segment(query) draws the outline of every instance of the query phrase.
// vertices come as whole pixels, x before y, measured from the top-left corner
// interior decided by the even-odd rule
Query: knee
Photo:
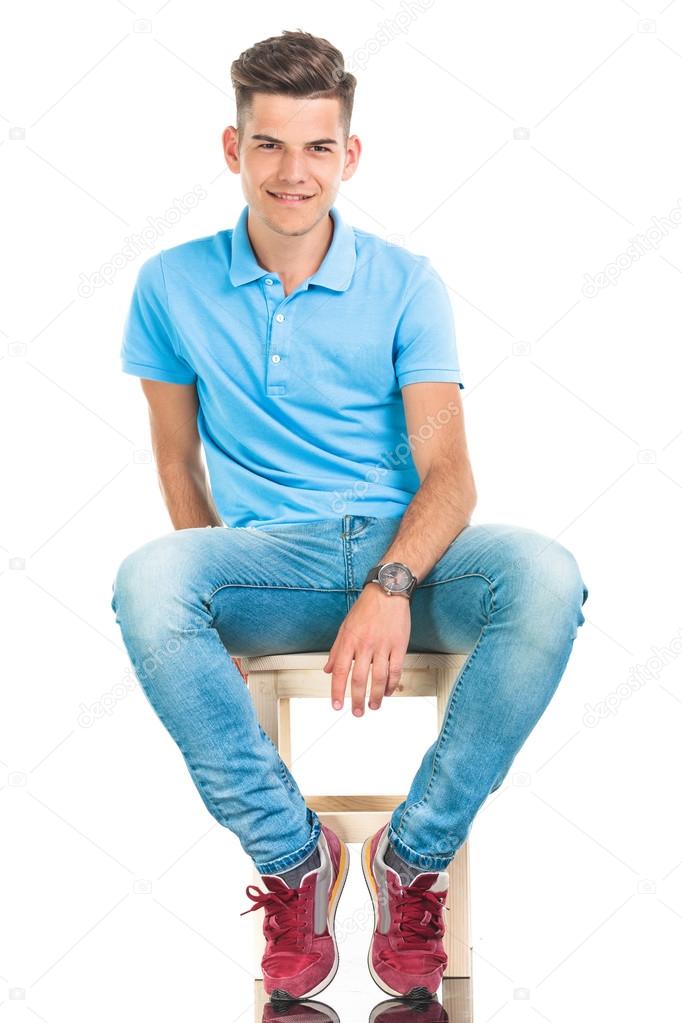
[[[506,597],[515,602],[525,628],[536,631],[540,628],[544,631],[549,624],[560,630],[564,626],[570,629],[576,629],[585,622],[582,608],[588,596],[588,590],[575,557],[571,551],[559,542],[533,530],[522,530],[512,536],[506,570]]]
[[[544,549],[545,564],[541,569],[541,580],[544,576],[545,585],[549,587],[552,597],[560,601],[567,610],[569,614],[578,616],[578,625],[582,625],[585,619],[581,609],[588,597],[588,589],[584,581],[576,558],[570,550],[557,541],[551,541],[550,545]]]
[[[125,613],[134,606],[136,611],[149,600],[151,588],[150,582],[159,566],[157,555],[157,547],[158,541],[154,540],[144,544],[127,555],[119,565],[112,584],[111,607],[117,615]]]
[[[185,566],[181,545],[174,542],[179,533],[171,533],[147,542],[127,555],[120,564],[112,584],[111,606],[115,613],[117,621],[122,625],[128,621],[151,623],[157,619],[161,622],[168,619],[174,598],[183,591],[183,577]]]

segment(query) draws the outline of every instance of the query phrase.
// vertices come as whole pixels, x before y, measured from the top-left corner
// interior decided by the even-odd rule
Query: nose
[[[291,151],[282,153],[279,166],[279,177],[283,182],[294,183],[299,183],[306,179],[305,162],[305,155],[292,149]]]

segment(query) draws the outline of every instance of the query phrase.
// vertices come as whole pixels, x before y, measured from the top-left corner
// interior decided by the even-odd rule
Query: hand
[[[341,625],[323,670],[332,673],[331,699],[335,710],[342,708],[351,661],[354,661],[351,685],[353,713],[357,716],[363,715],[369,668],[372,664],[372,680],[369,709],[379,709],[384,695],[390,696],[398,686],[411,631],[411,614],[410,601],[404,596],[387,594],[379,585],[370,583],[362,591]]]

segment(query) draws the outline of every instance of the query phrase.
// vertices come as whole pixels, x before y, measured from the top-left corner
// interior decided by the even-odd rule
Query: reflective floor
[[[410,1023],[414,1021],[421,1023],[469,1023],[473,1020],[472,1005],[472,984],[470,979],[446,979],[441,986],[439,997],[428,1001],[410,1003],[403,1000],[388,998],[380,1001],[369,1011],[368,1023]],[[280,1019],[298,1023],[361,1023],[363,1017],[358,1014],[359,1007],[353,1010],[346,993],[343,997],[343,1008],[316,1000],[293,1002],[286,1004],[268,1001],[264,994],[262,982],[257,985],[255,1023],[268,1023]]]

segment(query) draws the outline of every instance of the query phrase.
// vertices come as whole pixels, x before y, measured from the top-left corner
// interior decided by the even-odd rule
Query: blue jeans
[[[124,558],[116,573],[111,604],[135,673],[157,716],[173,738],[208,811],[234,834],[261,873],[279,873],[302,862],[314,849],[320,833],[320,819],[307,805],[292,775],[258,720],[250,693],[232,657],[329,650],[371,567],[381,559],[399,526],[401,517],[346,516],[299,524],[259,527],[201,527],[178,530],[147,542]],[[563,545],[529,529],[505,524],[469,525],[462,530],[414,591],[408,652],[443,652],[469,654],[452,686],[440,734],[425,752],[406,799],[391,814],[389,837],[402,858],[425,869],[445,869],[467,836],[475,815],[487,796],[501,784],[519,750],[550,701],[567,663],[588,593],[573,555]]]

